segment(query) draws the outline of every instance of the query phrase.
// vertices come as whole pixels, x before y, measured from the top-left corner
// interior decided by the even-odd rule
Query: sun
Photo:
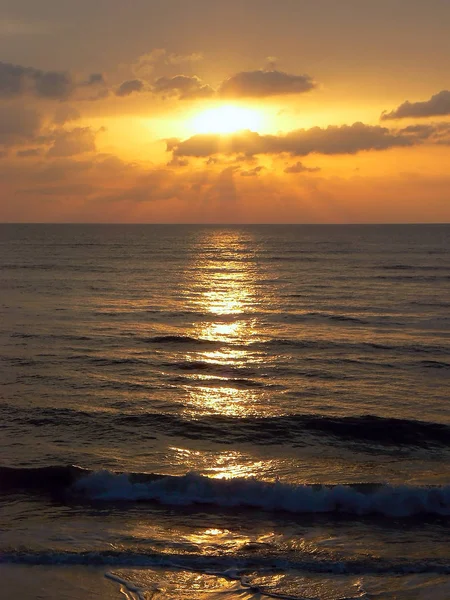
[[[192,129],[198,134],[208,134],[212,133],[227,134],[242,130],[248,130],[257,131],[261,126],[263,122],[262,114],[257,110],[234,105],[222,105],[204,111],[196,115],[192,120]]]

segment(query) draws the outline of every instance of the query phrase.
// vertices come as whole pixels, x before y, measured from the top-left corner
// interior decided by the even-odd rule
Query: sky
[[[436,0],[198,0],[0,0],[0,222],[209,223],[379,223],[450,222],[450,2]]]

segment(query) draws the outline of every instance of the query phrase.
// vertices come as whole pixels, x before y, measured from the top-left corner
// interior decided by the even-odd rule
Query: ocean
[[[450,225],[308,226],[20,225],[0,224],[0,383],[0,599],[5,600],[144,600],[243,600],[277,598],[330,600],[377,599],[450,599]]]

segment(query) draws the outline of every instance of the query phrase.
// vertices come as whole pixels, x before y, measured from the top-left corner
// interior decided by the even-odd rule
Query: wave
[[[151,477],[147,480],[127,474],[116,474],[106,471],[92,473],[76,481],[71,488],[72,492],[93,500],[122,501],[153,501],[166,505],[177,506],[205,505],[238,508],[255,508],[267,511],[281,511],[293,513],[343,513],[360,516],[376,514],[385,516],[404,517],[422,514],[431,515],[450,515],[450,486],[439,488],[402,487],[365,485],[355,486],[319,486],[272,483],[249,479],[213,479],[193,473],[182,476]]]
[[[0,564],[17,564],[39,566],[51,565],[72,566],[101,566],[137,568],[142,567],[152,567],[179,570],[183,569],[231,577],[250,570],[256,570],[265,572],[296,571],[304,571],[314,573],[329,573],[343,575],[358,575],[362,574],[385,575],[429,574],[450,574],[450,563],[444,560],[398,560],[368,559],[360,560],[329,560],[321,558],[307,558],[289,559],[281,557],[270,557],[246,555],[197,555],[145,553],[118,550],[77,552],[44,550],[40,551],[23,550],[19,551],[10,550],[0,554]]]
[[[178,476],[136,473],[117,473],[109,471],[91,471],[74,466],[60,467],[50,467],[21,469],[4,467],[0,469],[1,488],[5,491],[14,490],[44,491],[60,497],[88,501],[119,502],[154,502],[172,507],[203,506],[238,509],[252,508],[264,511],[300,514],[343,514],[357,517],[373,515],[398,518],[422,515],[450,516],[450,486],[439,487],[395,486],[372,483],[349,485],[298,485],[241,478],[227,479],[215,479],[194,473]]]
[[[395,275],[378,275],[373,277],[373,279],[380,280],[396,281],[421,282],[429,282],[429,283],[450,281],[450,275],[401,275],[397,274]]]
[[[269,446],[287,445],[302,446],[312,443],[312,438],[323,437],[337,439],[350,443],[390,446],[406,446],[417,448],[441,449],[450,448],[450,428],[448,424],[370,415],[338,416],[315,414],[305,414],[259,417],[237,417],[222,415],[204,415],[192,420],[182,415],[151,412],[144,413],[92,412],[50,408],[24,409],[5,404],[0,406],[0,415],[15,425],[22,424],[28,426],[69,427],[71,432],[79,430],[85,434],[90,432],[98,438],[115,436],[131,427],[135,436],[141,431],[148,437],[149,433],[215,442],[219,440],[225,444],[248,443]]]
[[[258,367],[250,366],[214,363],[202,360],[179,360],[177,361],[169,361],[161,362],[160,366],[171,371],[192,372],[200,372],[220,377],[225,377],[242,380],[246,378],[259,377]],[[276,370],[278,374],[281,370],[281,368],[277,365]],[[287,372],[285,368],[283,372]]]
[[[293,350],[319,350],[324,351],[333,350],[337,350],[361,352],[379,352],[384,354],[387,352],[404,356],[410,354],[429,354],[444,355],[448,356],[449,352],[449,344],[438,345],[411,343],[412,344],[402,343],[388,343],[349,341],[336,341],[329,339],[320,340],[312,339],[302,339],[274,338],[269,340],[261,342],[255,342],[249,345],[250,348],[270,348],[277,349],[281,346]]]
[[[420,365],[424,368],[430,368],[437,369],[450,370],[450,363],[442,361],[434,361],[431,360],[427,361],[421,361]]]
[[[163,335],[161,336],[156,336],[148,338],[141,338],[142,341],[153,344],[164,344],[187,345],[201,345],[199,346],[211,345],[215,346],[224,344],[217,341],[180,335]]]
[[[372,322],[367,319],[365,319],[348,314],[338,313],[332,313],[316,311],[308,312],[288,312],[284,311],[279,313],[254,313],[254,316],[266,318],[268,317],[277,321],[286,321],[290,323],[297,323],[315,321],[325,321],[338,324],[349,323],[347,324],[363,325],[367,325]]]
[[[412,300],[408,303],[415,306],[425,307],[444,308],[450,308],[450,302],[444,301],[437,301],[433,299],[428,299],[426,300]]]
[[[397,263],[399,264],[379,265],[378,269],[379,268],[385,270],[400,270],[421,271],[425,271],[429,272],[436,271],[445,271],[448,267],[445,265],[438,265],[434,264],[420,265]]]

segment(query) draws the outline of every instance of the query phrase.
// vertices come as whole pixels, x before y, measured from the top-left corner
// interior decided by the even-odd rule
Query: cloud
[[[141,78],[146,78],[153,73],[156,64],[162,60],[163,60],[167,53],[165,49],[161,48],[157,48],[148,53],[142,54],[132,66],[132,71],[136,77]]]
[[[189,162],[187,159],[176,156],[174,156],[167,164],[167,166],[174,167],[185,167],[189,166]]]
[[[198,62],[204,58],[202,53],[197,53],[195,52],[190,54],[184,55],[173,53],[167,55],[167,63],[173,65],[178,65],[186,63],[194,62]]]
[[[87,80],[77,83],[69,72],[45,71],[31,67],[25,67],[4,62],[0,62],[0,97],[7,98],[13,98],[28,95],[33,95],[41,98],[57,100],[66,100],[75,94],[75,92],[83,88],[91,89],[101,87],[102,93],[87,99],[94,99],[105,96],[106,90],[106,83],[102,74],[96,73],[90,75]]]
[[[68,157],[88,152],[93,152],[97,149],[95,143],[97,132],[88,127],[79,127],[69,131],[61,131],[56,134],[52,145],[48,152],[48,157]]]
[[[0,96],[7,97],[13,97],[23,95],[30,93],[41,97],[63,99],[68,97],[75,87],[69,73],[50,71],[43,71],[29,67],[25,67],[8,63],[0,62]]]
[[[132,183],[125,188],[118,190],[114,189],[101,196],[102,202],[120,202],[141,203],[160,200],[166,200],[182,195],[187,191],[188,183],[183,177],[176,176],[172,170],[161,167],[157,167],[146,172],[141,173]]]
[[[259,175],[259,173],[265,168],[262,166],[258,166],[254,168],[246,171],[243,171],[239,174],[243,177],[254,177]]]
[[[135,92],[139,92],[143,91],[144,87],[144,81],[137,79],[129,80],[123,82],[116,91],[116,96],[122,97],[130,95]]]
[[[203,55],[199,53],[184,54],[170,53],[164,48],[157,48],[140,56],[132,66],[132,71],[137,78],[149,79],[156,69],[160,70],[164,67],[170,67],[196,62],[203,59]]]
[[[409,118],[422,118],[434,116],[439,116],[450,115],[450,91],[443,90],[432,96],[429,100],[411,103],[408,100],[391,112],[384,112],[381,117],[382,120]]]
[[[67,105],[60,105],[57,109],[54,115],[53,119],[53,123],[57,125],[63,125],[69,122],[77,120],[81,118],[79,111],[75,108],[71,106]]]
[[[299,162],[296,162],[295,164],[287,166],[284,170],[284,173],[291,174],[295,174],[318,172],[321,170],[319,167],[306,167],[303,163]]]
[[[20,193],[33,195],[37,194],[43,196],[54,196],[58,197],[71,196],[87,196],[97,189],[93,185],[86,183],[72,183],[65,185],[42,186],[38,188],[22,189],[21,188]]]
[[[286,153],[295,156],[305,156],[312,153],[329,155],[342,154],[355,154],[360,151],[379,150],[384,150],[395,147],[413,146],[421,142],[424,138],[420,135],[391,131],[387,128],[363,124],[358,122],[352,125],[330,126],[326,128],[314,127],[310,129],[303,129],[295,130],[286,134],[274,135],[263,135],[247,130],[228,135],[208,134],[199,134],[181,142],[172,141],[166,148],[173,151],[174,155],[181,156],[207,157],[216,154],[236,154],[240,153],[250,156],[258,154],[275,154]]]
[[[41,126],[41,116],[35,110],[18,105],[5,104],[7,105],[0,105],[0,143],[8,146],[34,140],[35,136],[39,133]]]
[[[398,133],[406,138],[412,139],[416,142],[423,141],[427,141],[433,144],[443,144],[447,145],[450,144],[450,123],[444,122],[439,123],[425,124],[415,124],[398,130]]]
[[[276,70],[258,70],[254,71],[241,72],[234,75],[222,83],[219,89],[219,94],[223,97],[229,98],[250,97],[266,97],[279,95],[296,94],[304,93],[314,89],[317,85],[309,75],[294,75]]]
[[[186,99],[205,98],[210,97],[214,94],[214,90],[208,85],[203,83],[202,80],[195,76],[179,75],[172,77],[162,77],[156,80],[153,85],[152,91],[157,94],[169,96],[177,96],[181,99]]]
[[[80,85],[89,86],[101,85],[105,86],[106,84],[106,80],[103,74],[101,73],[95,73],[90,75],[86,81]]]
[[[42,151],[42,150],[38,148],[34,148],[32,149],[20,150],[16,152],[17,157],[21,158],[36,157],[41,155]]]

